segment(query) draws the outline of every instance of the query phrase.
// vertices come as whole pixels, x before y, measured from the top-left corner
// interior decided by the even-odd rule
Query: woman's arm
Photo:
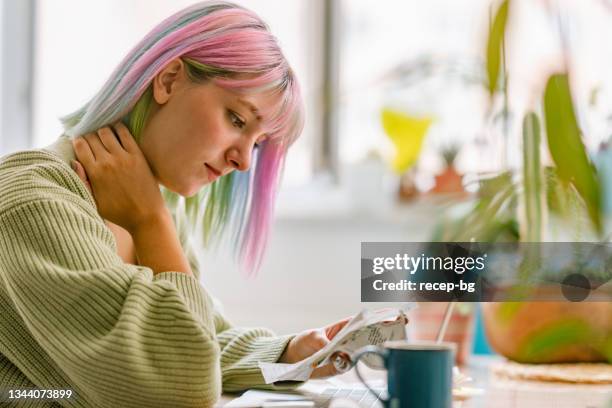
[[[158,406],[211,406],[219,396],[221,388],[220,351],[215,334],[215,322],[211,300],[195,278],[182,272],[170,271],[155,274],[148,268],[124,264],[116,254],[111,233],[100,218],[95,216],[77,196],[67,197],[64,189],[49,188],[49,183],[29,187],[45,193],[16,201],[0,213],[0,259],[2,283],[11,303],[35,340],[36,354],[44,353],[49,364],[68,380],[64,387],[72,389],[84,405],[133,407]]]
[[[180,271],[192,276],[192,272],[187,259],[184,254],[178,238],[172,218],[167,210],[156,217],[152,218],[147,222],[137,226],[131,234],[133,239],[139,264],[151,268],[154,274],[166,271]]]

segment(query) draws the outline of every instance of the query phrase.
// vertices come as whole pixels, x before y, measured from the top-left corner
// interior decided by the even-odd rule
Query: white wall
[[[394,210],[378,215],[356,212],[347,207],[347,212],[339,215],[294,217],[281,215],[274,227],[266,259],[258,278],[246,280],[227,260],[213,259],[205,256],[202,277],[203,284],[223,305],[226,314],[234,324],[242,326],[261,326],[270,328],[280,334],[288,333],[321,326],[356,313],[363,307],[376,308],[400,304],[360,303],[360,246],[362,241],[428,241],[436,208],[428,203],[424,203],[403,211]]]

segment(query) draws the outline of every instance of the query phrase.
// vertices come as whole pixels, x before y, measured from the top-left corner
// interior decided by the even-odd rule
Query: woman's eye
[[[235,113],[236,112],[231,111],[229,111],[230,119],[232,123],[233,126],[239,129],[245,128],[244,127],[246,123]]]

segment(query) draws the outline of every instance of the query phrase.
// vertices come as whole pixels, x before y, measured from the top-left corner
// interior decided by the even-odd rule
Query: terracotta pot
[[[442,323],[448,302],[425,302],[419,303],[419,307],[410,311],[409,320],[409,328],[412,340],[418,340],[435,341]],[[449,322],[444,340],[446,342],[451,342],[457,344],[456,363],[460,365],[467,363],[473,347],[474,335],[474,313],[461,313],[455,308],[454,312]]]
[[[594,361],[605,361],[611,359],[612,337],[612,302],[514,302],[512,303],[482,303],[483,318],[487,337],[492,348],[503,356],[516,361],[530,363],[581,362]]]
[[[435,184],[430,193],[446,194],[453,193],[464,193],[465,191],[462,182],[463,176],[457,172],[453,166],[445,168],[441,174],[435,176]]]

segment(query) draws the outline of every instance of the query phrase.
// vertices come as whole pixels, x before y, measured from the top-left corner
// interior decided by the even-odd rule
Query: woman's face
[[[203,84],[195,84],[186,77],[183,61],[175,60],[166,67],[153,81],[153,102],[150,114],[141,136],[140,146],[158,182],[167,188],[183,196],[190,196],[196,193],[205,185],[235,170],[244,171],[250,169],[253,149],[265,139],[266,135],[262,127],[260,112],[265,112],[276,102],[275,97],[263,94],[251,95],[239,95],[220,87],[209,81]]]

